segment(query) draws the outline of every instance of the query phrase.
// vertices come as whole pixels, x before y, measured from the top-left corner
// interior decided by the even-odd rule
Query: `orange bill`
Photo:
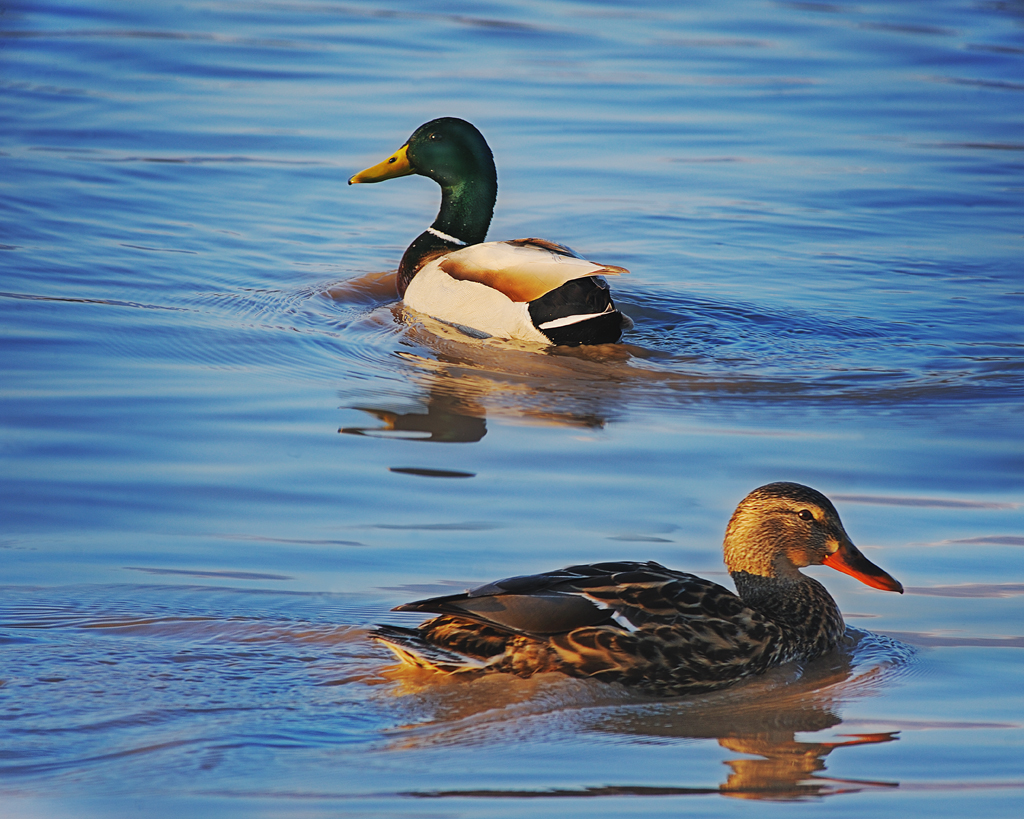
[[[903,586],[890,575],[867,559],[851,541],[843,539],[836,552],[825,557],[823,563],[827,566],[856,578],[867,585],[878,589],[903,593]]]

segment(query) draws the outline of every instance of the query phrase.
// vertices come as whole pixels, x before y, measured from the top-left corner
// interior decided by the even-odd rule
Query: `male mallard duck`
[[[563,345],[611,343],[620,339],[624,319],[613,303],[606,283],[597,276],[627,273],[624,268],[602,265],[582,259],[567,247],[536,238],[484,243],[496,200],[497,176],[491,152],[479,130],[464,120],[445,116],[420,126],[400,149],[384,161],[353,176],[348,184],[375,182],[416,173],[429,177],[442,187],[442,201],[437,218],[405,251],[398,270],[397,287],[407,306],[442,321],[492,336]]]
[[[846,627],[837,605],[822,584],[798,571],[804,566],[824,564],[880,589],[903,593],[901,584],[866,558],[851,542],[832,503],[817,490],[795,483],[772,483],[754,490],[740,503],[727,526],[724,542],[725,561],[739,594],[712,582],[650,562],[618,562],[573,566],[559,571],[500,580],[462,594],[434,598],[398,606],[395,611],[419,611],[440,614],[414,629],[384,626],[371,633],[407,663],[446,672],[505,672],[525,677],[548,671],[628,685],[667,695],[715,690],[788,661],[809,661],[837,647]]]

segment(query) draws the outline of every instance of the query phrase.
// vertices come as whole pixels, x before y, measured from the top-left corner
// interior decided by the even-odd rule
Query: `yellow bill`
[[[409,162],[407,155],[407,145],[403,145],[400,149],[382,162],[358,173],[349,179],[349,184],[368,183],[376,182],[408,175],[415,173]]]

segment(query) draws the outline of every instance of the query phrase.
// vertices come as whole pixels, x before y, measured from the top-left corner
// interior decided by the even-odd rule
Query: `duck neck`
[[[457,183],[442,185],[442,199],[438,214],[431,226],[434,230],[455,238],[467,245],[483,242],[492,219],[497,193],[497,179],[492,167],[490,173],[481,173],[471,178],[462,180]]]
[[[438,214],[430,228],[415,239],[404,254],[399,268],[398,281],[399,294],[403,295],[409,283],[418,270],[432,259],[465,246],[476,244],[484,241],[492,217],[497,195],[497,178],[492,166],[489,172],[451,184],[442,184],[442,199]]]
[[[732,576],[740,597],[752,608],[779,625],[786,640],[791,643],[792,655],[811,659],[837,647],[845,632],[845,624],[837,604],[821,583],[797,572],[796,577],[771,577],[733,570]]]

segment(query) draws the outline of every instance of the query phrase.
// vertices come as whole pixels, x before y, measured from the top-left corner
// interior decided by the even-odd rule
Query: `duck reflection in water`
[[[486,419],[456,411],[461,403],[452,396],[431,396],[425,413],[396,411],[358,406],[351,408],[366,413],[378,419],[383,425],[376,427],[341,427],[338,433],[373,437],[398,438],[419,441],[445,443],[473,443],[481,440],[486,434]]]
[[[489,414],[523,423],[581,429],[600,429],[606,425],[609,412],[617,416],[614,406],[616,390],[602,390],[600,380],[587,378],[587,359],[563,358],[526,355],[521,360],[512,353],[512,362],[520,361],[524,366],[511,367],[506,359],[499,370],[488,367],[486,359],[467,359],[460,356],[442,355],[436,360],[407,354],[402,357],[416,368],[411,376],[423,386],[423,411],[403,411],[393,407],[369,405],[364,396],[348,408],[371,415],[381,423],[377,426],[347,425],[337,430],[343,434],[401,439],[420,442],[449,443],[476,443],[487,434],[486,420]],[[576,373],[575,378],[566,377],[567,370]]]
[[[898,783],[880,781],[846,780],[820,777],[815,775],[825,770],[824,758],[836,748],[893,741],[898,738],[894,732],[852,735],[845,741],[815,743],[796,741],[792,735],[782,736],[768,734],[750,737],[719,739],[719,745],[736,752],[762,756],[762,759],[739,759],[726,761],[733,771],[719,790],[723,795],[747,799],[789,799],[820,796],[857,791],[872,787],[898,787]]]
[[[631,784],[621,781],[581,788],[576,785],[545,790],[486,789],[413,792],[408,796],[500,798],[721,795],[739,799],[778,801],[807,800],[872,789],[899,787],[899,782],[831,777],[826,774],[826,758],[836,750],[897,741],[897,733],[887,731],[841,731],[843,705],[874,695],[904,673],[913,654],[911,647],[881,636],[850,629],[839,651],[800,667],[779,668],[729,689],[686,699],[642,699],[593,682],[542,675],[529,679],[484,677],[467,686],[460,681],[402,667],[386,672],[394,684],[387,694],[412,721],[396,730],[395,749],[482,744],[546,742],[551,732],[633,737],[639,742],[714,740],[726,750],[756,758],[739,757],[722,760],[729,770],[721,784]],[[820,738],[798,740],[796,735],[821,734]]]

